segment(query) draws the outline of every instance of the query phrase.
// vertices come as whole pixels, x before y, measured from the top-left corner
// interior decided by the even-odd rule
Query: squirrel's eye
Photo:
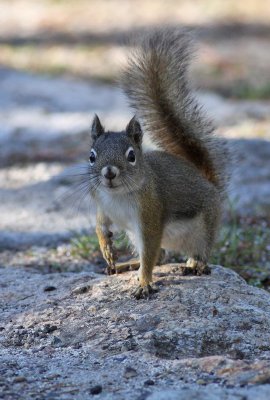
[[[136,158],[134,150],[131,146],[127,151],[126,154],[127,161],[133,165],[135,165],[136,161]]]
[[[92,149],[90,153],[89,162],[90,160],[90,165],[93,165],[95,163],[97,154],[96,154],[95,150]]]

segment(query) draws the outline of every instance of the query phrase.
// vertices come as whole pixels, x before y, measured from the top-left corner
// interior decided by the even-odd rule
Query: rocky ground
[[[212,266],[212,275],[205,277],[182,277],[177,265],[156,267],[155,280],[160,290],[150,301],[135,301],[130,295],[136,282],[135,271],[107,278],[102,273],[103,262],[94,262],[72,255],[70,239],[83,231],[90,232],[94,223],[94,210],[72,183],[72,175],[81,170],[73,166],[88,159],[88,128],[94,112],[98,113],[109,128],[123,128],[131,115],[120,92],[115,88],[93,84],[70,78],[55,78],[24,73],[8,69],[0,69],[0,164],[0,213],[0,298],[1,310],[0,333],[0,395],[5,399],[85,399],[91,396],[107,399],[268,399],[270,394],[270,298],[267,292],[248,285],[233,271],[217,266]],[[230,202],[235,214],[268,218],[270,214],[270,168],[269,117],[270,103],[266,101],[230,100],[209,92],[202,92],[200,97],[217,122],[219,133],[228,136],[235,158],[230,196]]]
[[[270,298],[267,292],[250,286],[233,271],[212,265],[212,275],[202,277],[183,277],[177,264],[156,267],[155,282],[160,291],[150,300],[137,301],[130,296],[136,281],[134,272],[105,278],[101,275],[89,272],[43,274],[30,268],[1,268],[1,368],[0,385],[3,399],[85,399],[95,395],[99,398],[110,399],[251,399],[265,400],[269,398],[270,388]]]

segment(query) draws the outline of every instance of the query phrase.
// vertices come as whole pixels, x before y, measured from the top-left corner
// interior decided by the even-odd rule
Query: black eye
[[[133,164],[135,163],[136,159],[135,153],[133,149],[129,149],[131,150],[128,150],[127,157],[128,162],[132,163]]]
[[[90,155],[89,160],[91,165],[93,165],[95,163],[97,154],[96,154],[95,150],[92,149],[90,153]]]

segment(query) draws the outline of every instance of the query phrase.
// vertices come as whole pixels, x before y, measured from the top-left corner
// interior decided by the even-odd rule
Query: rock
[[[55,346],[61,346],[62,344],[62,342],[60,338],[55,336],[53,336],[51,342],[52,345]]]
[[[47,285],[49,286],[45,286],[43,290],[45,291],[43,292],[48,292],[56,290],[56,287],[51,285]]]
[[[89,291],[91,287],[90,285],[82,285],[80,286],[79,286],[75,288],[72,290],[72,294],[76,294],[75,295],[87,293]]]
[[[43,329],[44,333],[51,333],[55,331],[56,329],[57,331],[57,326],[55,325],[46,324]]]
[[[57,302],[47,302],[47,294],[39,289],[44,287],[44,274],[17,267],[0,269],[0,279],[2,286],[1,304],[2,308],[1,323],[5,329],[1,331],[0,342],[1,361],[0,366],[0,376],[12,383],[16,376],[32,376],[25,387],[33,397],[38,397],[39,390],[45,379],[56,374],[53,396],[60,399],[65,398],[67,389],[79,398],[89,398],[89,382],[97,382],[102,388],[102,396],[105,400],[130,399],[185,399],[214,400],[225,398],[229,400],[250,399],[269,399],[270,381],[270,296],[266,291],[250,286],[233,271],[217,266],[211,266],[212,274],[207,276],[183,276],[178,264],[155,267],[154,279],[160,290],[149,300],[137,300],[130,296],[136,283],[137,272],[130,272],[110,277],[80,272],[51,274],[50,280],[57,288]],[[73,288],[90,286],[91,290],[74,295]],[[49,387],[42,386],[44,398],[52,395]],[[9,383],[4,390],[13,390]],[[53,335],[57,328],[57,336]]]
[[[102,386],[100,385],[95,385],[97,386],[93,386],[90,390],[90,392],[92,395],[96,395],[101,393],[102,391]]]
[[[151,386],[155,384],[155,382],[151,379],[149,379],[145,381],[144,384],[146,386]]]
[[[18,376],[14,378],[13,383],[22,383],[27,381],[26,377],[22,376]]]
[[[205,385],[208,383],[206,381],[202,379],[199,379],[195,382],[199,385]]]
[[[124,378],[128,378],[127,379],[136,377],[138,374],[136,370],[134,368],[130,367],[126,367],[124,374]]]

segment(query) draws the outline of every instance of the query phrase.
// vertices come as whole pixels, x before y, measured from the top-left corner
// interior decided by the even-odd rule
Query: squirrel
[[[226,143],[215,135],[213,125],[198,103],[190,86],[188,71],[192,50],[192,41],[188,33],[181,30],[164,29],[155,31],[145,36],[138,41],[121,76],[121,86],[136,114],[130,121],[124,130],[120,132],[105,131],[99,117],[95,114],[91,130],[91,144],[89,174],[90,192],[97,205],[97,216],[96,231],[102,253],[108,265],[108,273],[115,271],[115,257],[112,241],[111,225],[115,224],[127,232],[139,253],[140,266],[138,276],[139,284],[134,293],[136,299],[148,297],[154,290],[152,284],[152,272],[162,249],[178,251],[188,257],[186,268],[198,275],[211,273],[207,263],[218,231],[226,186],[226,172],[227,156]],[[149,151],[142,150],[143,131],[147,132],[158,149]]]

